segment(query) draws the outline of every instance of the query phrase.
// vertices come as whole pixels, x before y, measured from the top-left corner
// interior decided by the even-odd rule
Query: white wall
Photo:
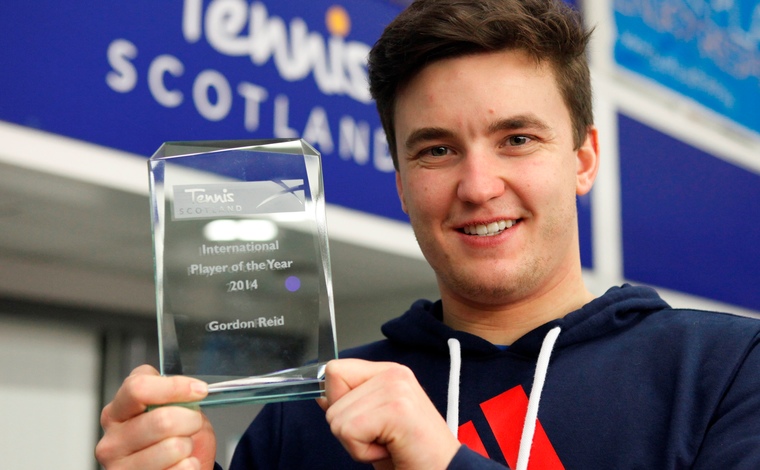
[[[0,316],[0,456],[2,468],[76,470],[96,468],[92,450],[97,437],[98,409],[98,380],[99,348],[96,334],[85,330],[53,323],[40,323],[33,319],[23,320]]]

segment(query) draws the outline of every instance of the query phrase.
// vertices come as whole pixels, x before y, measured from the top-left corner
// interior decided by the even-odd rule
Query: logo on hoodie
[[[517,386],[480,404],[482,410],[503,455],[510,468],[516,468],[521,436],[528,405],[528,397],[521,385]],[[561,470],[565,469],[540,422],[537,419],[533,443],[530,455],[529,470]],[[459,426],[458,437],[461,443],[485,457],[491,459],[473,422],[470,421]]]

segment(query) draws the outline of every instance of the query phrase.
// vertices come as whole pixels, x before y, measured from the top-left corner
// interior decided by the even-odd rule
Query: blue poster
[[[132,0],[123,2],[37,1],[8,0],[0,3],[0,119],[149,157],[164,141],[303,137],[323,153],[326,202],[406,221],[396,195],[392,163],[377,112],[367,90],[366,54],[385,26],[402,8],[386,0],[267,0]]]
[[[618,116],[619,127],[624,269],[625,278],[728,303],[760,312],[760,243],[760,175],[732,164],[680,141],[625,115]]]
[[[7,0],[0,3],[0,119],[148,157],[166,141],[302,137],[322,153],[326,203],[407,222],[396,194],[393,165],[377,112],[367,90],[366,57],[373,43],[409,0],[132,0],[121,2],[103,2],[40,0]],[[578,205],[584,266],[591,266],[590,204],[587,197]]]
[[[673,90],[696,101],[746,128],[760,133],[760,4],[755,0],[614,0],[614,14],[617,33],[615,48],[615,60],[622,67],[652,79]]]

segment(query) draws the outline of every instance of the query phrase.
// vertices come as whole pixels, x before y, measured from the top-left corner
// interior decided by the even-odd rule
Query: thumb
[[[327,408],[330,406],[326,397],[320,397],[316,399],[317,403],[323,411],[327,411]]]
[[[333,404],[349,392],[394,365],[394,363],[374,362],[357,359],[337,359],[327,363],[325,370],[325,397],[327,402],[326,407],[322,404],[319,405],[325,409]]]

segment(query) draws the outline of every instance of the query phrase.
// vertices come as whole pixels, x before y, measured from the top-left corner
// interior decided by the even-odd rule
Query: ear
[[[599,167],[599,156],[598,133],[596,127],[590,126],[587,132],[586,139],[577,152],[576,189],[576,194],[580,196],[588,193],[591,189],[594,183]]]
[[[401,180],[400,172],[397,170],[395,174],[396,178],[396,186],[398,195],[401,203],[402,209],[404,213],[408,214]]]

